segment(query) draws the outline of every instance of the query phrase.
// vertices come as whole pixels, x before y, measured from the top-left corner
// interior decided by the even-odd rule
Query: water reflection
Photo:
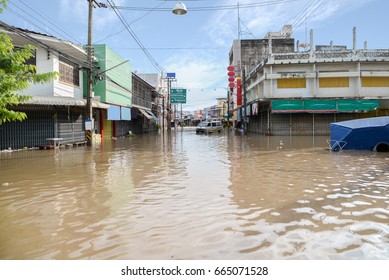
[[[70,149],[0,153],[0,226],[2,230],[0,237],[0,259],[248,259],[389,259],[389,160],[388,155],[368,152],[328,152],[325,137],[269,137],[228,133],[213,135],[196,135],[193,130],[185,129],[166,134],[138,136],[105,143],[103,147],[89,148],[81,147]]]

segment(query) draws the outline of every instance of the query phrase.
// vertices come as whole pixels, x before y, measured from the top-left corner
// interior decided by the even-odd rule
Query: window
[[[340,88],[344,87],[348,88],[349,86],[349,77],[345,77],[343,76],[347,76],[348,70],[334,70],[332,71],[320,71],[320,73],[324,73],[328,74],[329,73],[328,77],[319,77],[319,87],[322,88]]]
[[[361,83],[362,87],[389,87],[389,77],[362,77],[361,79]]]
[[[59,70],[60,76],[59,80],[62,82],[76,86],[79,86],[79,70],[77,65],[71,62],[61,58],[59,64]]]
[[[306,79],[304,78],[282,78],[277,80],[277,88],[306,88]]]
[[[280,72],[276,73],[281,75],[281,76],[277,81],[277,88],[306,88],[306,73],[297,71],[298,72]]]
[[[36,66],[36,52],[34,49],[33,54],[29,59],[25,60],[24,64],[28,65],[32,65]],[[18,47],[14,47],[14,51],[19,51],[23,49],[24,48]]]
[[[31,65],[35,65],[36,67],[36,51],[34,51],[33,57],[32,55],[29,59],[28,58],[25,62],[25,64]]]
[[[349,87],[349,77],[328,77],[324,78],[319,78],[319,87],[322,88],[332,88],[345,87]]]

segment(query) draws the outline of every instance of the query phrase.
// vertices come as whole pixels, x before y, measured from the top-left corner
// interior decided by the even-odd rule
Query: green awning
[[[342,99],[330,99],[326,100],[318,99],[308,99],[306,100],[273,100],[271,103],[272,109],[272,113],[333,113],[348,112],[369,111],[376,110],[380,105],[380,100],[364,100]]]

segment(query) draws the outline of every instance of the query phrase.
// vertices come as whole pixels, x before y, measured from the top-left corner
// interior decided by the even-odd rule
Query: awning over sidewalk
[[[153,119],[153,116],[152,116],[146,112],[146,110],[139,108],[138,109],[146,118],[150,120]]]
[[[325,100],[315,99],[308,99],[306,100],[275,100],[271,101],[272,113],[330,113],[351,112],[370,111],[375,110],[380,107],[380,100],[367,100],[339,99],[329,99]]]
[[[31,96],[33,97],[29,100],[22,103],[24,104],[39,105],[43,105],[50,106],[48,105],[64,106],[68,106],[85,107],[86,105],[86,100],[84,99],[79,99],[70,97],[56,96]],[[109,105],[98,101],[92,100],[92,108],[108,109],[111,106]]]
[[[110,108],[108,110],[107,119],[110,120],[121,120],[121,113],[120,106],[114,105],[110,105]]]
[[[117,105],[110,105],[110,107],[108,110],[108,114],[107,119],[110,120],[118,120],[116,121],[122,120],[127,121],[131,121],[131,108],[119,106]]]
[[[153,111],[146,110],[147,113],[153,117],[156,122],[158,119],[159,118],[155,116],[152,112]]]
[[[131,109],[126,107],[121,107],[121,120],[126,120],[131,121]]]

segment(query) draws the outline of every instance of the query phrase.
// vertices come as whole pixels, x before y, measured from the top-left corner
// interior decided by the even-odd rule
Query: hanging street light
[[[177,1],[176,5],[175,6],[172,11],[174,14],[179,15],[183,15],[187,13],[187,10],[185,4],[184,5],[181,1]]]

